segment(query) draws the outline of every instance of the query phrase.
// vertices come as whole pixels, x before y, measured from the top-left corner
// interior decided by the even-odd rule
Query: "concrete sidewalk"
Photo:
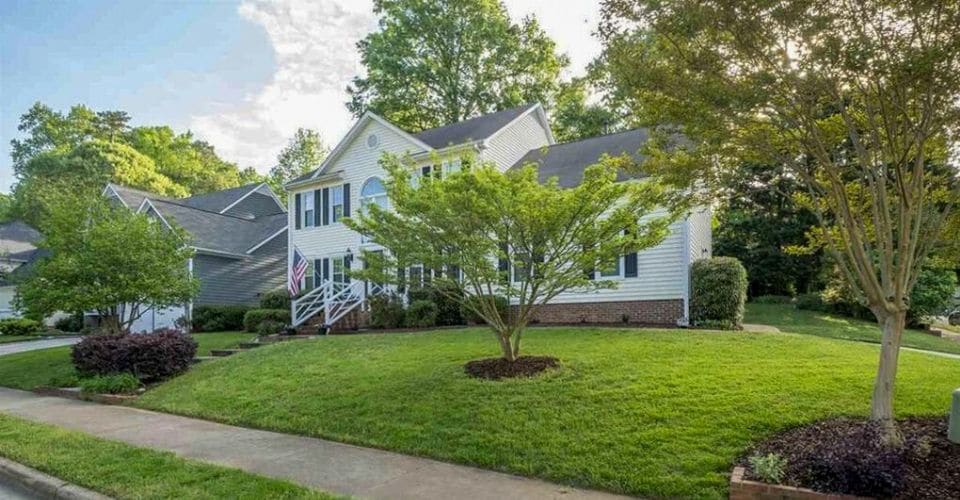
[[[52,338],[37,340],[31,340],[20,342],[13,342],[0,344],[0,356],[22,352],[72,345],[80,341],[81,337],[78,336],[74,337]]]
[[[542,481],[378,450],[359,447],[318,439],[236,427],[195,419],[125,407],[109,406],[73,400],[41,396],[29,392],[0,388],[0,412],[39,422],[47,423],[138,446],[171,451],[181,456],[236,468],[261,475],[285,479],[324,491],[367,498],[414,499],[599,499],[624,498],[607,493],[570,488]]]

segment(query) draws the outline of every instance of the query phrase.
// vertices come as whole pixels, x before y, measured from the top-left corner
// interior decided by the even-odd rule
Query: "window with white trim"
[[[303,212],[303,227],[314,227],[315,215],[314,195],[312,192],[308,192],[302,195],[304,207]]]
[[[614,277],[622,277],[622,262],[621,264],[622,257],[618,257],[613,263],[605,269],[600,269],[600,276],[605,278]]]
[[[458,157],[458,159],[454,159],[443,162],[442,167],[443,173],[445,176],[461,171],[461,161]]]
[[[361,207],[364,209],[369,206],[374,204],[383,209],[387,209],[388,201],[387,192],[382,180],[378,177],[372,177],[365,182],[361,190]]]
[[[344,215],[344,185],[330,187],[330,194],[331,198],[330,205],[331,223],[337,223]]]
[[[330,258],[331,266],[331,280],[335,283],[345,283],[347,275],[345,270],[347,269],[345,256],[338,256]]]

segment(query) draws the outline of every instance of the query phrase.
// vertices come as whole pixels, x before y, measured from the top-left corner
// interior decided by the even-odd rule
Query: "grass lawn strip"
[[[533,328],[525,334],[524,354],[557,356],[562,368],[534,378],[491,381],[473,379],[462,371],[465,361],[497,355],[496,345],[488,330],[479,328],[411,334],[345,336],[263,347],[197,368],[144,394],[137,406],[245,426],[309,435],[538,477],[570,484],[644,496],[718,498],[726,494],[728,475],[736,459],[753,443],[784,429],[838,415],[867,416],[878,354],[875,346],[792,334],[588,328]],[[949,407],[951,392],[960,381],[960,361],[904,351],[901,356],[896,405],[899,416],[943,416]]]
[[[29,390],[41,385],[61,385],[58,381],[69,382],[76,376],[70,357],[71,347],[67,346],[11,354],[0,357],[0,386]],[[250,333],[239,332],[198,333],[194,337],[199,343],[197,355],[209,355],[211,349],[224,349],[233,347],[253,337]]]
[[[155,499],[199,499],[232,498],[255,499],[265,498],[280,499],[330,499],[335,497],[281,480],[266,478],[238,470],[180,458],[169,452],[160,452],[102,439],[44,424],[40,424],[0,414],[0,455],[69,482],[118,498]]]
[[[877,323],[873,322],[831,315],[813,311],[799,310],[791,305],[773,304],[751,304],[747,305],[745,322],[771,325],[778,327],[781,331],[839,339],[875,343],[880,344],[881,333]],[[942,338],[916,330],[905,330],[901,346],[919,349],[960,354],[960,342]]]

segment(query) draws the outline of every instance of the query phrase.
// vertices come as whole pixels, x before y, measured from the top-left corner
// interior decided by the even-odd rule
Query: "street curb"
[[[0,477],[12,482],[20,488],[47,498],[62,500],[110,500],[111,498],[33,469],[8,459],[0,457]]]

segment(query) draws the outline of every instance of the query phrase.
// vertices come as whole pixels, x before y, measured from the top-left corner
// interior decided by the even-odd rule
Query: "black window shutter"
[[[343,217],[350,217],[350,184],[346,182],[343,186]]]
[[[313,223],[314,227],[318,227],[321,225],[319,209],[320,199],[320,190],[314,190],[313,194],[314,198],[314,208],[313,219],[314,217]]]
[[[625,255],[624,258],[624,277],[629,278],[634,278],[638,276],[638,260],[636,251]],[[624,230],[624,234],[627,235],[627,230]]]
[[[322,259],[314,259],[314,287],[318,287],[322,283],[323,279],[322,268]]]
[[[398,267],[397,271],[398,285],[399,283],[398,290],[402,294],[405,290],[404,284],[405,282],[405,269],[401,267]]]
[[[344,267],[345,283],[350,283],[350,277],[349,272],[351,268],[352,260],[352,255],[344,256]]]
[[[295,212],[294,210],[295,218],[295,229],[301,229],[301,221],[302,217],[301,212],[301,194],[297,193],[295,196]]]
[[[322,214],[321,225],[329,225],[329,188],[323,188],[322,190],[321,203],[322,209],[318,207],[317,211]]]
[[[509,255],[509,246],[505,243],[500,243],[500,249],[503,255],[498,260],[498,270],[500,274],[500,282],[506,284],[510,282],[510,266],[509,259],[504,257]]]
[[[323,258],[322,261],[322,265],[323,279],[325,280],[329,280],[330,278],[330,265],[329,258]]]
[[[430,176],[431,170],[431,166],[424,166],[426,167],[422,167],[421,171],[422,177],[426,178]]]
[[[634,278],[638,276],[638,257],[636,252],[625,255],[624,264],[624,276],[630,278]]]

